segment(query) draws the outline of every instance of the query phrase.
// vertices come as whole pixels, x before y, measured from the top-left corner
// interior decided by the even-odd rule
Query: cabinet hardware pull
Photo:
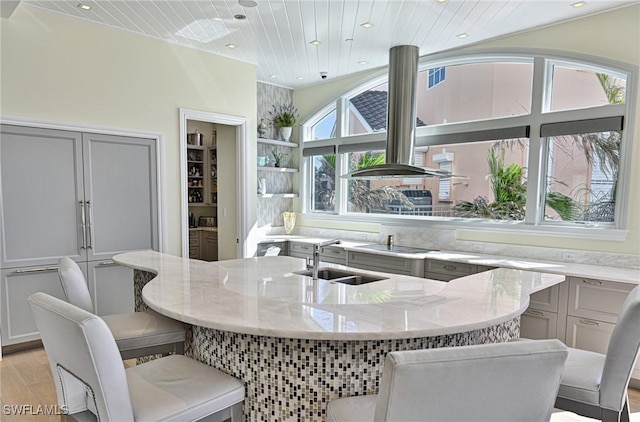
[[[579,322],[585,325],[592,326],[599,326],[599,323],[595,321],[590,320],[580,319]]]
[[[52,267],[44,267],[34,268],[15,270],[14,272],[15,274],[32,273],[40,272],[57,271],[59,267],[55,266],[50,266]]]
[[[86,249],[86,229],[85,210],[85,206],[84,201],[79,201],[81,208],[81,218],[82,236],[82,240],[81,249]]]
[[[335,250],[331,250],[329,251],[335,254],[340,254],[341,252],[342,251]]]
[[[444,265],[444,269],[452,271],[456,271],[458,267],[449,265]]]
[[[544,314],[540,311],[528,309],[525,313],[531,315],[540,316],[544,316]]]
[[[583,279],[582,281],[584,284],[593,285],[602,285],[602,281],[592,280]]]
[[[86,201],[86,202],[88,209],[88,217],[89,235],[88,248],[94,249],[93,248],[93,237],[94,239],[93,227],[92,220],[93,222],[92,208],[91,201]]]
[[[107,260],[109,261],[104,261],[99,263],[99,266],[107,266],[116,265],[116,263],[112,260]]]

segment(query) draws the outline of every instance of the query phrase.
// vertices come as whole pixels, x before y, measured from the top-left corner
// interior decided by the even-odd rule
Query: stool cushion
[[[178,421],[197,420],[238,403],[244,401],[244,385],[237,379],[225,373],[207,365],[181,355],[174,355],[131,367],[126,369],[126,373],[135,421]]]
[[[185,341],[185,330],[184,325],[180,322],[159,314],[151,310],[143,312],[138,312],[121,314],[107,315],[102,317],[113,334],[119,350],[135,349],[145,347]]]
[[[572,348],[568,348],[569,354],[565,366],[561,380],[558,397],[598,406],[600,405],[600,385],[606,356],[598,353]]]

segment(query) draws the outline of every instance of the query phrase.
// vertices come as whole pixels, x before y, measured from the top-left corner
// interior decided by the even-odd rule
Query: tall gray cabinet
[[[156,165],[156,143],[150,139],[6,125],[1,125],[0,132],[0,251],[1,278],[0,327],[3,346],[39,339],[26,299],[32,292],[43,291],[58,297],[63,296],[56,268],[58,257],[67,256],[75,260],[85,273],[96,311],[99,315],[133,311],[132,271],[114,264],[110,259],[116,254],[129,251],[159,248]]]

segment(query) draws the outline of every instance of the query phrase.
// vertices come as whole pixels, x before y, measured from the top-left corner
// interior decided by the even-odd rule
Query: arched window
[[[384,162],[386,140],[387,76],[367,81],[359,88],[346,93],[307,122],[303,150],[306,171],[302,174],[303,212],[346,216],[362,220],[402,218],[439,222],[500,221],[511,226],[543,226],[623,228],[630,151],[629,128],[624,126],[635,100],[628,98],[627,85],[636,78],[635,69],[621,64],[602,63],[535,52],[520,55],[480,54],[469,57],[440,56],[437,61],[422,60],[418,78],[415,165],[451,171],[456,176],[447,178],[348,181],[340,176],[356,169]]]

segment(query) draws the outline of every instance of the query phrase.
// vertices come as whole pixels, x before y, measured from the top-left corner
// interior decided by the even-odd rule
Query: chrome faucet
[[[323,242],[317,243],[313,245],[313,258],[309,257],[306,258],[306,265],[308,270],[312,270],[312,276],[313,280],[318,280],[318,271],[320,259],[320,252],[323,247],[335,244],[340,244],[341,240],[337,239],[333,239]]]

